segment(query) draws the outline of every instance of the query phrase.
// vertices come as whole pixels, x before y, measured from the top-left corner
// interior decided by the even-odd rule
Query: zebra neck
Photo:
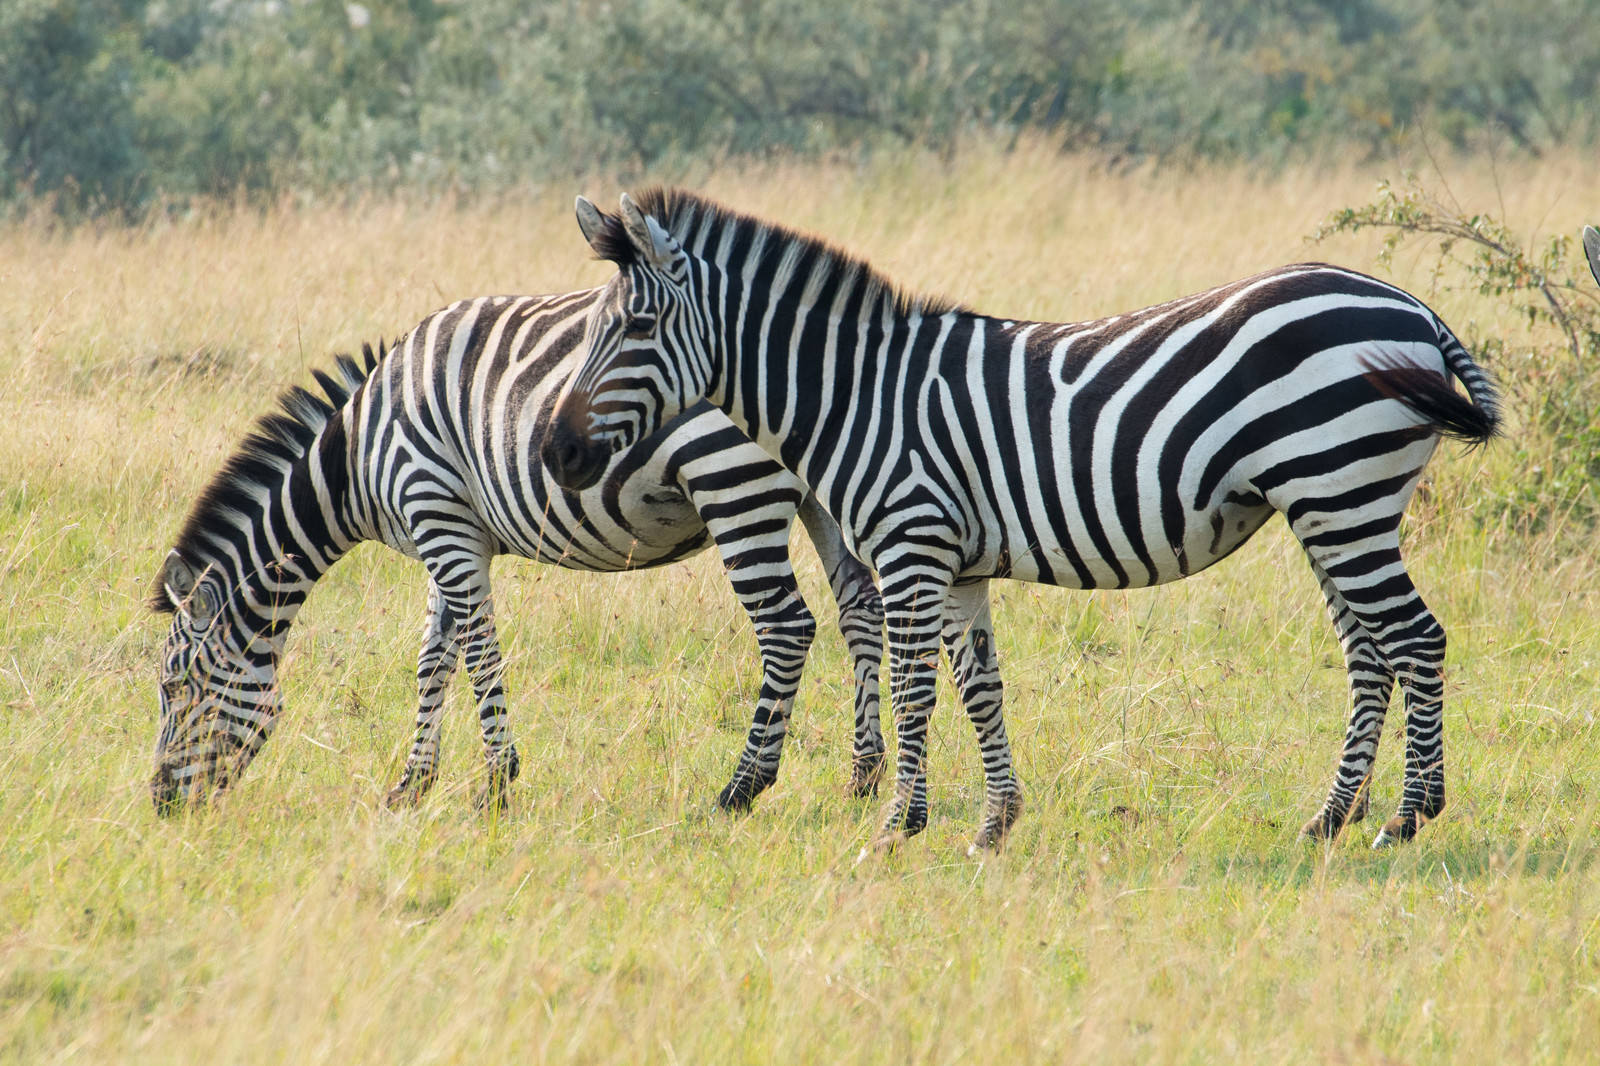
[[[930,364],[941,359],[985,361],[985,330],[994,320],[962,310],[922,311],[900,307],[892,294],[882,290],[871,300],[838,299],[832,308],[776,305],[766,312],[772,325],[756,337],[735,327],[724,338],[724,356],[718,394],[713,397],[736,425],[825,500],[847,490],[843,482],[862,466],[857,460],[886,429],[890,421],[914,415],[942,368]],[[740,315],[730,314],[723,320],[738,323]],[[960,353],[948,348],[959,341]]]
[[[336,413],[306,452],[289,465],[275,483],[239,484],[229,513],[217,515],[201,539],[207,548],[197,561],[220,572],[227,590],[225,613],[235,632],[246,635],[244,645],[253,658],[277,657],[289,628],[314,584],[357,543],[372,538],[360,516],[371,512],[353,498],[352,488],[360,483],[352,477],[342,418]]]

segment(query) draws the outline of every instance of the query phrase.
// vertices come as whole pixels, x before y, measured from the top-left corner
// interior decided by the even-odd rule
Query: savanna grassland
[[[469,691],[459,680],[449,703],[441,786],[417,811],[383,808],[410,739],[422,570],[383,548],[360,549],[319,586],[292,633],[283,672],[287,712],[259,760],[214,809],[158,821],[147,793],[164,622],[142,607],[151,580],[194,495],[277,391],[363,341],[397,336],[429,310],[467,294],[561,291],[605,280],[578,237],[566,185],[477,204],[407,200],[212,210],[143,226],[59,229],[43,218],[0,228],[0,1059],[14,1061],[1305,1062],[1583,1061],[1600,1045],[1600,729],[1600,560],[1578,510],[1538,489],[1566,446],[1532,417],[1560,345],[1494,297],[1434,287],[1434,254],[1420,247],[1375,267],[1376,235],[1305,241],[1331,210],[1368,200],[1381,169],[1111,168],[1094,159],[974,146],[950,159],[910,152],[868,165],[795,163],[678,176],[737,205],[824,233],[910,285],[1015,317],[1083,318],[1152,302],[1288,261],[1320,257],[1381,273],[1425,297],[1464,335],[1503,338],[1509,436],[1483,451],[1443,448],[1412,508],[1405,540],[1413,575],[1450,634],[1446,720],[1450,808],[1409,847],[1375,853],[1366,844],[1400,793],[1399,709],[1379,759],[1374,818],[1325,848],[1295,838],[1328,786],[1347,712],[1342,660],[1309,572],[1279,521],[1215,570],[1165,589],[1091,595],[1002,582],[995,609],[1010,725],[1029,808],[1000,856],[966,857],[982,796],[976,744],[947,687],[932,728],[930,830],[904,848],[857,864],[880,805],[847,798],[850,670],[815,556],[797,533],[803,588],[822,621],[778,783],[742,818],[711,805],[738,752],[759,674],[752,635],[712,555],[639,576],[585,576],[503,559],[494,572],[522,770],[508,813],[487,821],[470,803],[480,759]],[[1480,160],[1441,160],[1434,178],[1470,210],[1489,210],[1530,236],[1575,232],[1599,202],[1591,162],[1575,155],[1497,169]],[[609,178],[581,188],[609,204],[620,186]]]

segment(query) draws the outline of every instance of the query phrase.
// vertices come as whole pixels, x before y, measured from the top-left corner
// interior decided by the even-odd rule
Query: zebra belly
[[[619,492],[608,477],[582,493],[570,494],[548,484],[544,510],[501,534],[501,540],[511,553],[572,569],[613,572],[663,565],[695,554],[710,543],[709,533],[685,494],[675,485],[631,479]]]
[[[1182,579],[1209,567],[1235,551],[1271,517],[1275,510],[1257,497],[1224,501],[1203,511],[1186,511],[1181,534],[1170,541],[1163,530],[1144,531],[1101,527],[1098,536],[1086,533],[1069,541],[1057,538],[1021,551],[997,546],[983,553],[961,576],[1001,577],[1078,589],[1146,587]],[[1015,544],[1021,537],[1011,536],[1006,543]]]

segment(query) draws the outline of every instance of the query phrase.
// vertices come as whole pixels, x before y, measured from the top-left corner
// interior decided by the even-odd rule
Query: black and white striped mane
[[[277,409],[262,416],[199,496],[184,523],[173,550],[189,560],[212,558],[219,542],[212,532],[231,528],[227,515],[258,510],[261,492],[274,493],[327,427],[333,414],[343,407],[382,361],[388,348],[381,343],[376,352],[366,343],[359,358],[339,353],[330,371],[314,370],[313,375],[324,396],[300,386],[292,386],[278,396]],[[158,575],[147,604],[156,613],[172,613],[174,608]]]
[[[731,228],[733,232],[726,259],[752,272],[770,272],[781,258],[786,275],[807,278],[820,268],[819,280],[836,278],[841,285],[860,288],[863,308],[873,307],[877,300],[891,301],[894,313],[936,316],[963,307],[947,298],[915,293],[900,287],[863,259],[813,235],[748,215],[686,190],[653,186],[642,191],[635,200],[641,210],[661,223],[689,253],[705,258],[723,259],[716,251]],[[604,228],[593,244],[598,258],[626,266],[638,261],[621,217],[603,212]],[[749,250],[761,244],[760,259],[747,261]]]

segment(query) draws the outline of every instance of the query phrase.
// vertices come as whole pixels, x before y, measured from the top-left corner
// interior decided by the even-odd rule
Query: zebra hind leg
[[[1302,828],[1302,834],[1311,839],[1332,839],[1345,826],[1364,820],[1369,808],[1372,770],[1394,684],[1394,673],[1367,631],[1321,566],[1313,558],[1310,564],[1321,585],[1329,616],[1343,649],[1352,708],[1334,781],[1322,809]]]
[[[437,776],[443,701],[448,683],[457,665],[458,653],[454,625],[445,609],[437,586],[429,580],[423,640],[417,664],[418,707],[414,737],[401,778],[385,797],[385,804],[392,809],[417,805],[432,788]]]
[[[1423,825],[1443,811],[1445,804],[1442,732],[1442,671],[1445,649],[1445,632],[1418,594],[1401,558],[1398,542],[1398,515],[1387,534],[1371,533],[1371,522],[1360,528],[1364,535],[1347,545],[1336,531],[1325,529],[1299,537],[1314,562],[1330,581],[1372,642],[1380,661],[1388,664],[1405,695],[1406,725],[1405,781],[1399,810],[1377,834],[1373,847],[1381,847],[1411,839]],[[1361,746],[1352,765],[1341,765],[1338,781],[1356,795],[1371,771],[1372,753]],[[1378,721],[1369,726],[1375,752]],[[1381,682],[1381,672],[1372,679]]]
[[[851,768],[847,792],[854,797],[876,796],[886,765],[886,748],[881,726],[881,667],[884,651],[884,607],[871,571],[854,557],[844,545],[839,526],[811,495],[802,502],[798,512],[822,563],[839,610],[838,623],[853,663],[854,693],[854,727]]]
[[[1398,627],[1391,656],[1406,697],[1406,735],[1405,776],[1401,802],[1397,814],[1385,823],[1372,844],[1377,849],[1411,839],[1424,824],[1441,814],[1446,804],[1443,750],[1443,667],[1446,645],[1445,631],[1412,588],[1410,593],[1412,608],[1410,620]]]
[[[987,580],[954,585],[947,595],[942,638],[965,709],[978,737],[985,778],[985,801],[983,817],[968,854],[999,848],[1023,807],[1021,788],[1013,772],[1010,749],[1003,717],[1003,687],[994,645]]]

